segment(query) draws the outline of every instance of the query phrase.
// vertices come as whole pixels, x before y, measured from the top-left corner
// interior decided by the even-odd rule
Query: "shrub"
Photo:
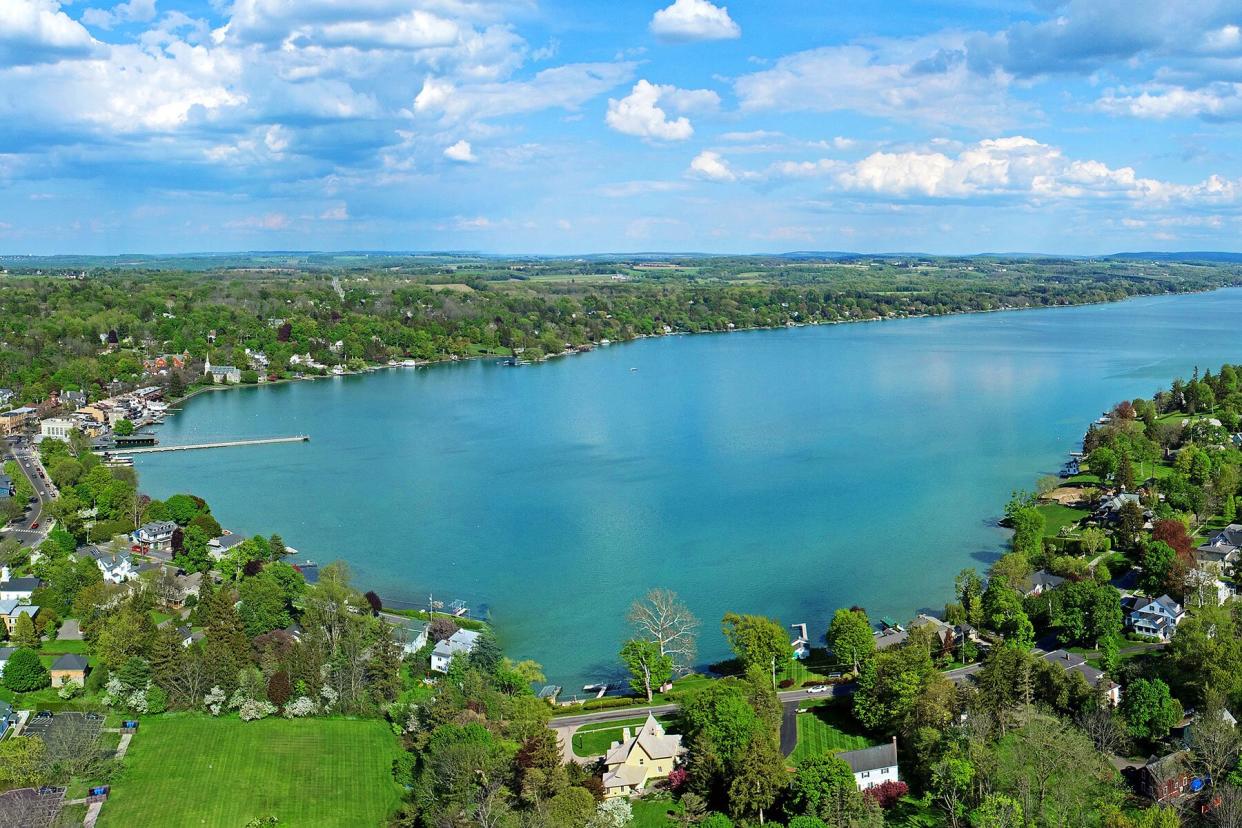
[[[292,695],[292,689],[288,674],[282,670],[274,673],[268,681],[266,692],[268,700],[278,707],[283,707]]]
[[[789,688],[794,686],[794,680],[790,678],[785,678],[787,679],[782,679],[779,683],[779,688]]]
[[[313,699],[306,696],[300,696],[293,701],[285,705],[284,710],[285,717],[290,718],[299,718],[312,715],[317,711],[317,706]]]
[[[214,716],[218,716],[222,711],[226,699],[226,695],[223,689],[217,685],[212,687],[208,693],[204,698],[204,707]]]
[[[60,699],[65,700],[69,700],[80,694],[83,688],[81,684],[75,681],[66,681],[60,688],[57,694]]]
[[[902,797],[907,795],[909,790],[908,786],[905,782],[889,780],[867,789],[863,792],[865,796],[881,807],[886,809],[892,806]]]
[[[249,721],[263,718],[276,712],[276,707],[266,700],[247,699],[241,704],[239,713],[240,717],[243,721]]]
[[[167,710],[168,702],[168,697],[166,692],[159,685],[153,684],[146,689],[146,696],[147,712],[153,714],[163,713]]]
[[[35,651],[28,648],[19,648],[9,657],[3,673],[3,682],[5,687],[16,692],[27,692],[47,687],[51,684],[50,672],[43,665]]]

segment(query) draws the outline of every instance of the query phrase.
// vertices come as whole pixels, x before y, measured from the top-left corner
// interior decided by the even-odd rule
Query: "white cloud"
[[[633,73],[633,63],[587,63],[565,65],[540,71],[531,80],[464,84],[458,84],[446,79],[428,77],[414,101],[413,113],[436,117],[447,123],[522,114],[553,108],[573,110],[589,100],[626,81]]]
[[[345,221],[349,219],[347,205],[342,203],[324,210],[318,218],[325,221]]]
[[[156,17],[156,0],[128,0],[109,9],[88,8],[82,13],[81,20],[88,25],[109,29],[118,24],[129,22],[148,22]]]
[[[472,150],[471,144],[467,141],[463,139],[444,149],[443,155],[447,158],[454,161],[465,163],[474,163],[477,159]]]
[[[712,90],[684,90],[673,86],[653,84],[641,78],[625,98],[609,100],[605,121],[613,129],[619,132],[644,138],[669,141],[686,140],[693,134],[693,128],[688,118],[682,116],[671,120],[660,104],[664,103],[676,111],[709,111],[719,107],[720,97]]]
[[[651,32],[663,40],[678,42],[730,39],[740,38],[741,30],[728,14],[727,7],[715,5],[707,0],[676,0],[671,5],[654,13],[649,25]]]
[[[290,225],[290,220],[286,214],[279,212],[270,212],[265,214],[248,216],[235,220],[229,221],[224,224],[225,228],[232,229],[266,231],[277,231],[287,229]]]
[[[1007,98],[1008,78],[996,73],[984,77],[970,71],[962,59],[947,59],[932,67],[922,65],[919,56],[927,54],[928,44],[889,42],[880,47],[873,45],[832,46],[795,53],[779,59],[772,67],[739,77],[733,85],[743,112],[765,110],[826,112],[847,110],[878,117],[907,120],[911,119],[939,125],[1004,125],[1026,108]]]
[[[688,172],[692,177],[715,181],[734,181],[738,177],[724,158],[716,151],[704,150],[692,159]]]
[[[606,185],[599,188],[597,192],[602,196],[610,198],[623,198],[654,193],[667,192],[685,189],[687,185],[681,182],[657,180],[636,180]]]
[[[389,20],[376,19],[344,21],[325,25],[318,39],[322,42],[364,48],[427,49],[433,47],[446,47],[454,45],[462,37],[463,31],[455,22],[416,8],[401,16]]]
[[[1111,114],[1126,115],[1140,118],[1160,120],[1175,117],[1197,117],[1209,120],[1234,120],[1242,118],[1242,83],[1221,81],[1198,89],[1189,89],[1177,86],[1152,85],[1136,90],[1125,89],[1109,90],[1096,102],[1098,108]]]
[[[52,63],[65,58],[82,57],[104,50],[104,46],[93,38],[82,25],[60,10],[60,4],[54,0],[4,0],[0,5],[0,66],[16,66]]]

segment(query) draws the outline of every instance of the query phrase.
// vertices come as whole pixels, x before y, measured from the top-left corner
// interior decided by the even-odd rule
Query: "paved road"
[[[677,712],[678,704],[666,704],[595,711],[576,715],[552,718],[548,726],[556,732],[561,745],[563,757],[568,761],[590,761],[573,755],[571,744],[573,735],[582,725],[638,718],[648,714],[659,715]],[[815,694],[808,693],[806,689],[779,691],[778,698],[784,707],[781,731],[781,747],[784,754],[789,756],[796,744],[796,717],[799,704],[807,701],[849,697],[856,691],[856,683],[831,685],[826,692]]]
[[[3,531],[4,536],[17,538],[22,545],[28,547],[36,547],[45,539],[50,528],[51,519],[44,519],[43,506],[57,496],[54,486],[44,477],[45,473],[32,448],[16,448],[6,441],[4,445],[6,453],[4,460],[15,459],[30,482],[39,500],[24,517]],[[35,523],[40,524],[37,530],[30,528]]]

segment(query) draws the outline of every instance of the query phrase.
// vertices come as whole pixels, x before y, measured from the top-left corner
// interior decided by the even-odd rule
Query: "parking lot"
[[[45,828],[53,824],[62,806],[65,792],[64,787],[46,787],[38,789],[29,788],[14,790],[0,795],[0,828]]]
[[[99,735],[103,726],[103,717],[98,714],[64,712],[48,717],[33,717],[28,723],[23,731],[23,736],[37,736],[47,744],[48,758],[54,762],[66,757],[61,754],[68,753],[78,754],[84,747],[92,745]]]

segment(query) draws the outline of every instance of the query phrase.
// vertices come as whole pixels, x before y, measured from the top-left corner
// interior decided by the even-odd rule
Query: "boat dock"
[[[155,446],[136,448],[116,448],[96,453],[110,455],[130,455],[163,452],[210,449],[219,448],[302,442],[309,442],[309,435],[295,435],[293,436],[225,441],[208,443],[181,445]]]

